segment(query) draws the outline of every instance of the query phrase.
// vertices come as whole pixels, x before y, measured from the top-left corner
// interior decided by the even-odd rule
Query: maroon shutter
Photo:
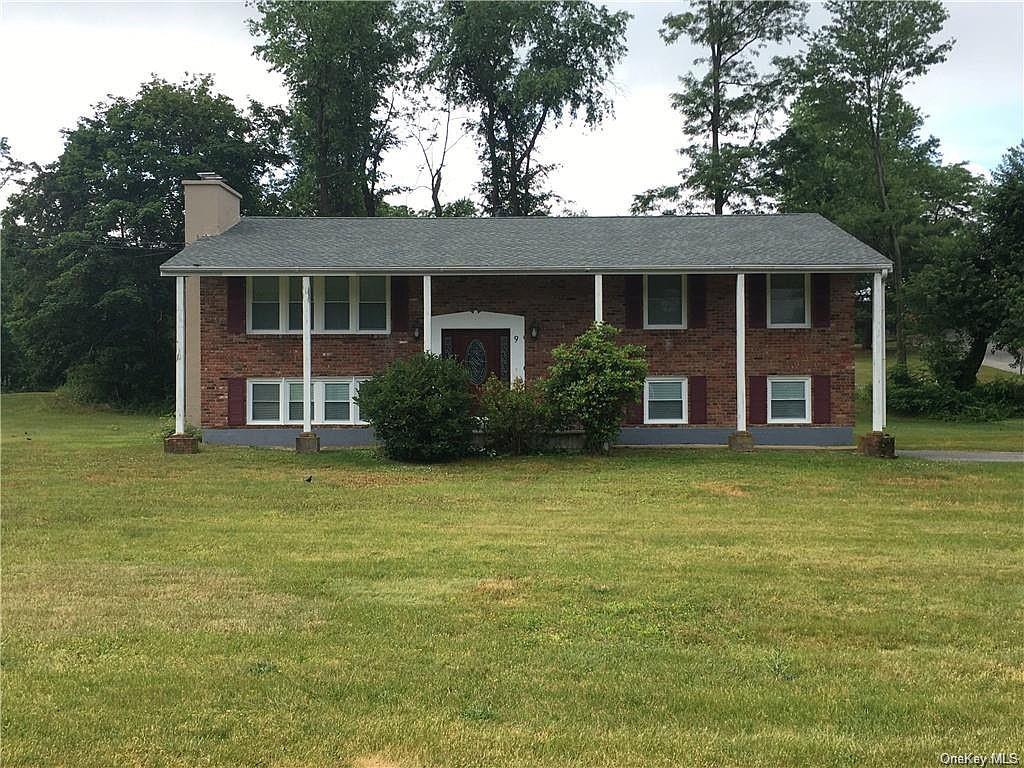
[[[747,325],[751,328],[765,328],[767,324],[767,289],[766,274],[746,274],[745,283],[745,296],[747,307]]]
[[[705,376],[692,376],[688,378],[688,405],[689,409],[688,422],[692,424],[707,424],[707,381]]]
[[[813,327],[826,328],[830,326],[831,315],[830,304],[830,278],[828,274],[820,273],[811,274],[811,323]]]
[[[706,328],[706,295],[707,281],[705,275],[691,274],[686,277],[687,285],[688,328]]]
[[[230,334],[242,334],[245,330],[245,288],[244,277],[227,277],[227,329]]]
[[[231,378],[227,380],[228,388],[228,426],[244,426],[246,421],[246,380],[243,378]]]
[[[643,275],[625,275],[625,289],[626,329],[638,329],[643,327]]]
[[[753,424],[766,424],[768,420],[767,387],[767,376],[749,376],[748,381],[749,400],[748,415],[748,421]]]
[[[391,277],[391,331],[405,332],[409,330],[409,279],[405,277]]]
[[[813,375],[811,387],[812,409],[812,424],[828,424],[832,422],[831,409],[831,377],[827,375]]]

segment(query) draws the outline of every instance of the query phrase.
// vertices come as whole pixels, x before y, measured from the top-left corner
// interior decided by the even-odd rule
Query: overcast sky
[[[61,128],[70,127],[106,94],[131,95],[151,73],[179,81],[185,72],[213,74],[217,87],[242,106],[250,96],[267,104],[284,104],[288,98],[279,78],[251,54],[253,42],[245,22],[253,12],[241,3],[46,3],[1,1],[0,6],[0,74],[2,81],[0,135],[8,136],[17,158],[45,163],[57,158],[62,148]],[[615,72],[615,115],[593,130],[563,124],[542,139],[542,160],[562,166],[551,176],[551,186],[577,209],[595,215],[626,214],[634,192],[673,181],[680,164],[676,151],[681,143],[679,118],[668,105],[678,75],[687,69],[697,52],[682,43],[667,47],[657,35],[662,17],[683,7],[680,3],[612,3],[635,14],[628,31],[628,53]],[[948,3],[950,17],[943,34],[958,41],[948,59],[908,89],[906,96],[926,114],[925,131],[940,138],[945,162],[967,161],[975,171],[990,171],[1008,147],[1024,139],[1024,3]],[[419,188],[390,200],[426,208],[429,202],[415,145],[391,153],[386,166],[395,184]],[[446,201],[470,194],[479,175],[474,142],[467,138],[454,151],[443,195]],[[826,18],[822,7],[814,5],[809,20],[814,27]]]

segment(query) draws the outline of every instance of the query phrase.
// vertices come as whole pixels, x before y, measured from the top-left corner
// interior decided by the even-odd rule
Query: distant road
[[[1013,355],[1003,350],[998,350],[993,347],[990,347],[982,364],[989,367],[1019,373],[1021,372],[1020,368],[1013,366]]]

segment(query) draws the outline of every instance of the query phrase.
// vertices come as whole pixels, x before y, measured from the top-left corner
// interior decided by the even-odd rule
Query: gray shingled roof
[[[456,218],[281,218],[247,217],[221,235],[201,238],[161,265],[163,274],[207,273],[212,274],[354,272],[422,274],[486,272],[525,273],[676,271],[767,271],[791,269],[813,271],[875,271],[891,267],[889,260],[816,213],[756,216]]]

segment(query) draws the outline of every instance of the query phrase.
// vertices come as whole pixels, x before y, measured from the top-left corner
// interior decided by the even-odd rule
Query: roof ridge
[[[651,221],[660,220],[738,220],[762,218],[776,218],[817,216],[826,218],[817,212],[785,212],[780,213],[724,214],[719,215],[709,214],[664,215],[652,216],[614,215],[582,216],[512,216],[496,217],[490,216],[430,217],[396,217],[382,216],[378,217],[360,216],[290,216],[244,215],[240,219],[319,221],[380,221],[403,222],[446,221],[452,222],[475,221],[574,221],[607,220]]]

